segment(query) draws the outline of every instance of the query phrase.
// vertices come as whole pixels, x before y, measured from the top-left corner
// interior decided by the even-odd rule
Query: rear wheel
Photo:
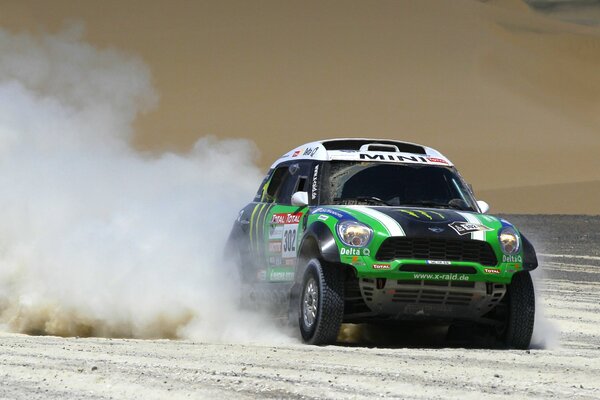
[[[307,343],[317,345],[323,345],[335,343],[343,318],[344,307],[343,284],[343,271],[339,266],[323,264],[317,259],[312,259],[308,263],[303,280],[299,305],[299,326],[303,340]]]
[[[526,349],[530,346],[531,339],[533,332],[535,316],[535,294],[532,280],[529,272],[522,272],[513,276],[512,282],[507,289],[507,310],[504,341],[505,346],[509,348]]]

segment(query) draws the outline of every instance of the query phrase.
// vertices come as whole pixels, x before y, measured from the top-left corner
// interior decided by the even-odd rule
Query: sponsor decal
[[[344,215],[340,212],[339,211],[327,208],[319,208],[314,211],[315,214],[319,213],[328,214],[329,214],[339,219],[342,218],[343,218]]]
[[[490,274],[500,274],[500,269],[492,268],[484,268],[484,272]]]
[[[502,262],[517,263],[522,263],[522,256],[520,255],[503,255],[503,257]]]
[[[452,264],[451,261],[447,261],[431,260],[426,260],[427,265],[428,264],[435,265],[450,265]]]
[[[353,216],[343,211],[335,209],[329,208],[320,207],[311,212],[314,214],[327,214],[332,216],[338,219],[340,219],[357,220]]]
[[[300,156],[301,150],[298,150],[296,151],[292,154],[292,157],[297,157],[299,154]]]
[[[373,269],[389,269],[391,268],[390,264],[373,264]]]
[[[368,256],[370,255],[370,250],[367,248],[360,250],[362,249],[354,248],[341,248],[340,253],[340,255],[351,256],[359,256],[363,255]]]
[[[522,268],[521,264],[508,264],[507,269],[510,272],[516,272],[520,269]]]
[[[413,276],[414,279],[425,280],[435,280],[456,281],[469,281],[470,277],[464,274],[448,273],[414,273]]]
[[[281,253],[282,251],[282,242],[280,241],[270,241],[268,245],[268,249],[270,253]]]
[[[295,266],[296,264],[296,259],[294,258],[289,258],[284,260],[284,265],[289,266]]]
[[[460,235],[464,235],[479,231],[489,231],[493,229],[484,225],[475,223],[467,222],[454,221],[448,225],[450,227]]]
[[[427,157],[428,160],[433,163],[438,163],[447,164],[449,163],[445,160],[440,158],[434,157]]]
[[[269,227],[269,239],[281,239],[283,236],[283,225],[275,224],[270,224]]]
[[[281,257],[279,256],[270,256],[268,259],[269,264],[272,265],[282,265],[283,263],[283,261]]]
[[[440,227],[431,227],[433,228],[429,228],[427,229],[435,233],[440,233],[444,231],[444,229]]]
[[[391,161],[395,161],[409,163],[416,163],[435,164],[439,163],[448,164],[445,160],[439,158],[422,156],[415,156],[401,155],[385,153],[375,153],[372,152],[368,153],[359,153],[359,160]]]
[[[281,213],[277,214],[273,214],[271,222],[273,224],[299,224],[300,220],[302,216],[302,213]]]
[[[294,272],[292,271],[270,271],[269,276],[269,280],[272,281],[289,281],[294,279]]]
[[[324,215],[319,215],[318,220],[325,221],[330,217],[327,215],[322,214]]]
[[[415,219],[420,220],[439,221],[443,221],[448,218],[443,214],[435,211],[428,211],[408,209],[398,209],[398,211]]]
[[[303,213],[280,213],[272,215],[271,223],[269,227],[269,239],[273,239],[268,244],[268,249],[270,253],[279,253],[281,257],[277,260],[270,260],[270,265],[281,265],[285,263],[284,259],[295,259],[297,249],[298,229],[299,223],[302,217]]]
[[[318,150],[318,147],[314,148],[306,148],[303,153],[303,156],[307,156],[312,157],[315,155]]]
[[[319,165],[316,165],[314,169],[314,171],[312,181],[311,196],[312,200],[315,200],[317,197],[317,187],[318,177]]]
[[[356,266],[365,266],[366,264],[364,262],[360,261],[358,256],[353,256],[352,259],[351,264],[355,265]]]

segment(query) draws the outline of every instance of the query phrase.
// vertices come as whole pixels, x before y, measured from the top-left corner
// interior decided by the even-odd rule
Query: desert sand
[[[424,399],[443,398],[471,399],[488,398],[548,399],[554,398],[593,399],[600,397],[600,307],[597,294],[600,289],[600,254],[594,244],[598,239],[598,218],[575,217],[511,216],[528,233],[538,248],[541,264],[535,275],[539,297],[534,346],[530,351],[477,348],[464,348],[465,344],[446,342],[434,336],[427,338],[406,336],[390,345],[375,344],[366,336],[357,336],[349,326],[341,338],[346,341],[335,346],[317,347],[298,343],[193,341],[42,337],[0,333],[0,398],[21,399],[103,399],[112,398],[145,399],[224,398],[339,399],[406,398]]]
[[[542,282],[545,287],[543,294],[547,314],[563,332],[560,346],[549,350],[535,349],[526,351],[484,350],[446,347],[394,348],[378,348],[343,346],[320,348],[298,344],[275,345],[265,344],[231,344],[166,340],[88,339],[37,337],[0,333],[0,363],[2,367],[0,397],[15,399],[53,399],[70,398],[93,399],[118,398],[138,399],[181,398],[288,398],[292,399],[343,398],[482,398],[560,398],[591,399],[600,397],[600,386],[597,377],[600,372],[600,336],[598,328],[600,309],[592,293],[600,290],[599,283],[549,279]],[[567,272],[566,259],[550,257],[550,268]],[[598,266],[583,268],[598,277]]]
[[[243,137],[253,139],[261,155],[257,162],[265,168],[274,158],[302,142],[329,137],[377,137],[402,139],[437,147],[455,162],[467,180],[487,198],[496,211],[600,214],[600,161],[600,113],[600,25],[595,24],[596,8],[535,11],[519,0],[391,1],[257,1],[124,1],[82,2],[74,0],[43,1],[39,0],[3,1],[0,26],[11,31],[55,32],[71,21],[83,22],[89,43],[138,55],[149,65],[160,97],[159,107],[137,120],[136,146],[146,151],[187,150],[197,138],[211,134],[220,137]],[[541,206],[539,199],[552,198]]]

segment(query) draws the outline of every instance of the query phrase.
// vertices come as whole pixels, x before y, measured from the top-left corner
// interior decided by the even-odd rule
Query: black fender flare
[[[300,244],[298,253],[299,259],[308,251],[312,251],[309,247],[316,243],[317,254],[313,254],[313,256],[317,256],[325,261],[333,263],[340,263],[340,258],[339,251],[332,232],[326,224],[320,221],[316,221],[308,227],[304,233]]]
[[[522,234],[521,235],[523,250],[523,271],[530,271],[536,269],[538,266],[538,262],[536,252],[534,247],[528,239]]]

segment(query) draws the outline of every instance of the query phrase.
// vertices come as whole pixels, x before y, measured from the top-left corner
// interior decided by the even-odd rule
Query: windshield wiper
[[[357,197],[343,198],[335,198],[332,200],[337,201],[359,201],[375,203],[384,205],[388,206],[392,206],[389,203],[377,197],[373,196],[355,196]]]
[[[450,205],[446,203],[441,203],[430,201],[416,201],[414,202],[406,203],[402,203],[402,206],[421,206],[439,208],[450,208]]]

